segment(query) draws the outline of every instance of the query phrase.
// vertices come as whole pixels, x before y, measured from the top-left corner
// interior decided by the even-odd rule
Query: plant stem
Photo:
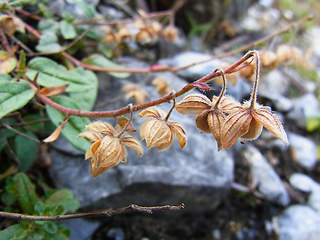
[[[133,105],[131,102],[128,106],[130,109],[130,117],[126,124],[123,128],[117,135],[118,136],[115,136],[119,138],[125,131],[128,126],[132,120],[133,116]]]
[[[127,113],[131,110],[129,106],[115,110],[107,111],[85,111],[74,109],[67,108],[58,104],[54,102],[49,98],[41,94],[38,89],[33,82],[29,81],[29,83],[32,89],[36,90],[36,97],[46,104],[54,108],[59,111],[69,115],[81,116],[86,117],[113,117],[122,115]],[[141,104],[133,106],[133,111],[139,111],[147,108],[153,106],[159,105],[165,102],[169,102],[174,97],[170,94],[165,96],[158,99]],[[249,52],[243,57],[238,61],[229,67],[224,70],[225,74],[232,72],[236,69],[247,60],[252,57],[252,52]],[[212,80],[212,79],[221,75],[221,72],[213,71],[212,72],[198,80],[194,83],[205,83]],[[178,97],[186,93],[195,88],[192,84],[187,84],[187,85],[180,90],[181,91],[176,92],[175,97]]]
[[[255,109],[255,107],[257,96],[258,88],[260,73],[260,56],[258,51],[251,51],[253,55],[254,53],[256,65],[255,72],[255,79],[250,99],[251,103],[250,107],[251,109]]]
[[[173,89],[170,94],[171,95],[172,95],[173,102],[172,106],[169,111],[167,115],[164,119],[164,121],[168,121],[169,118],[172,112],[175,107],[176,103],[175,97],[176,97],[175,91]]]
[[[109,217],[122,214],[133,212],[138,212],[151,214],[155,212],[184,210],[184,206],[183,202],[181,205],[175,206],[166,205],[162,206],[144,207],[133,204],[129,206],[117,209],[112,210],[112,209],[90,212],[78,213],[62,215],[52,216],[40,216],[26,215],[17,213],[5,212],[0,211],[0,217],[15,219],[20,220],[43,221],[59,221],[78,218],[95,217]]]
[[[224,96],[226,89],[227,82],[225,76],[224,70],[220,68],[219,68],[214,71],[219,71],[221,72],[221,76],[223,80],[223,86],[221,90],[217,100],[214,106],[214,108],[217,108],[221,101],[223,96]]]

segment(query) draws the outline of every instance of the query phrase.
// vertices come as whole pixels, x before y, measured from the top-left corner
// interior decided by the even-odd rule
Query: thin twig
[[[117,209],[112,210],[112,209],[103,210],[91,212],[78,213],[62,215],[52,216],[40,216],[26,215],[17,213],[3,212],[0,211],[0,217],[15,219],[20,220],[43,221],[60,221],[64,220],[80,218],[95,217],[109,217],[122,214],[134,212],[146,213],[151,214],[155,212],[184,210],[185,205],[182,203],[181,205],[175,206],[166,205],[162,206],[146,207],[140,206],[133,204],[129,206]]]
[[[9,125],[12,127],[18,127],[30,125],[41,123],[48,121],[50,121],[50,119],[48,118],[42,118],[44,119],[39,119],[31,121],[18,123],[12,124]],[[2,126],[0,124],[0,129],[5,128],[7,127],[3,126],[3,123]]]
[[[64,52],[70,48],[83,38],[88,32],[91,29],[89,28],[88,28],[84,31],[76,38],[66,46],[62,47],[61,50],[53,52],[43,52],[27,54],[26,55],[31,57],[35,56],[39,56],[50,55],[59,54],[63,52]]]
[[[35,20],[37,20],[40,21],[44,19],[40,17],[39,16],[29,12],[22,9],[15,8],[15,11],[20,13],[24,15],[34,19]]]
[[[6,36],[4,32],[2,27],[0,27],[0,35],[3,48],[7,51],[10,56],[14,55],[13,54],[12,49],[11,49]]]
[[[38,139],[28,135],[13,128],[11,126],[4,123],[1,123],[4,127],[13,132],[17,134],[27,138],[33,141],[40,143],[40,141]]]
[[[9,37],[22,48],[29,54],[33,54],[33,51],[24,44],[18,39],[13,35]]]

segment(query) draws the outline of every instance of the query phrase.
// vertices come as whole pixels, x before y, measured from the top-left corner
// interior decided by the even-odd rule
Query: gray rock
[[[263,79],[260,83],[259,89],[259,93],[264,94],[262,95],[269,96],[267,95],[276,96],[283,95],[288,92],[289,84],[290,86],[290,81],[280,70],[276,69],[272,71],[265,75]]]
[[[316,211],[311,208],[307,206],[301,205],[293,205],[286,209],[283,214],[278,217],[274,218],[273,221],[274,227],[279,237],[279,240],[319,240],[320,232],[319,225],[320,227],[320,215]]]
[[[84,17],[87,15],[86,14],[83,8],[80,7],[75,0],[67,0],[69,1],[61,0],[53,0],[48,3],[48,7],[51,12],[55,14],[60,15],[64,12],[67,12],[78,17]],[[96,7],[99,2],[99,0],[84,0],[85,3],[94,8]]]
[[[119,240],[123,240],[125,239],[125,235],[122,229],[120,228],[114,228],[110,229],[107,233],[107,235],[108,239]]]
[[[253,184],[257,186],[257,190],[261,193],[264,198],[282,205],[285,206],[289,204],[290,200],[289,196],[280,178],[271,166],[266,159],[260,152],[258,149],[251,145],[247,145],[241,153],[242,158],[249,164],[250,168],[250,172],[252,176]]]
[[[119,165],[109,170],[96,178],[92,177],[89,171],[89,162],[84,160],[84,156],[61,148],[61,146],[68,147],[65,141],[56,148],[51,151],[52,163],[50,173],[57,186],[69,188],[80,202],[82,207],[95,208],[123,207],[132,203],[144,205],[179,204],[184,203],[189,210],[213,208],[217,206],[228,190],[233,179],[233,162],[231,156],[225,151],[218,152],[215,140],[210,134],[201,134],[194,123],[195,116],[183,116],[174,111],[169,119],[180,121],[186,129],[188,140],[186,147],[182,151],[176,139],[170,150],[159,152],[155,149],[146,150],[141,158],[132,150],[128,148],[128,163]],[[133,99],[124,99],[124,93],[120,91],[123,84],[129,83],[124,80],[112,79],[101,74],[101,84],[99,90],[99,101],[118,99],[104,106],[103,110],[115,109],[126,105]],[[136,74],[131,77],[130,82],[141,83],[145,81],[145,88],[149,94],[149,99],[159,98],[158,94],[150,83],[154,76],[147,78],[143,75]],[[171,73],[161,73],[167,80],[170,87],[177,91],[184,86],[185,82]],[[135,112],[133,122],[137,130],[146,119],[138,118]],[[160,106],[166,111],[170,110],[171,104],[165,103]],[[137,62],[136,67],[141,66],[141,62]],[[131,59],[131,67],[135,60]],[[132,134],[138,137],[138,133]]]
[[[291,99],[285,97],[280,95],[270,93],[266,93],[262,91],[261,90],[259,95],[264,97],[268,99],[274,104],[275,108],[276,109],[271,109],[274,110],[282,112],[288,112],[292,110],[294,106],[294,105]]]
[[[290,176],[290,184],[295,188],[301,191],[306,192],[311,192],[320,190],[320,185],[307,175],[299,173],[295,173]]]
[[[91,221],[84,219],[73,219],[71,220],[70,220],[63,222],[63,225],[67,227],[67,228],[71,230],[71,234],[69,238],[71,240],[89,240],[91,239],[91,235],[95,232],[100,225],[102,223],[95,221]]]
[[[162,64],[176,67],[183,66],[201,61],[203,61],[211,58],[212,56],[211,55],[197,52],[192,52],[188,51],[190,52],[184,52],[179,54],[172,58],[168,59],[162,59],[159,64]],[[199,65],[197,65],[181,71],[178,73],[180,77],[190,80],[194,81],[208,74],[215,69],[220,66],[221,62],[218,60],[213,60]]]
[[[255,145],[262,149],[271,150],[279,150],[283,153],[285,153],[288,149],[288,144],[275,136],[274,134],[264,128],[259,138],[255,140]],[[278,114],[277,115],[278,117]]]
[[[305,128],[306,126],[307,119],[312,116],[320,114],[319,113],[319,104],[317,98],[311,93],[310,93],[303,95],[304,96],[292,100],[293,102],[293,109],[289,112],[288,117],[290,119],[295,122],[296,125],[302,128]]]
[[[305,175],[300,173],[294,173],[290,178],[290,184],[294,187],[302,191],[307,192],[311,192],[308,199],[308,205],[320,213],[320,184],[316,182],[308,176]]]
[[[290,147],[293,151],[294,157],[301,166],[308,170],[312,170],[317,162],[318,151],[317,146],[314,142],[307,138],[303,136],[293,133],[288,133],[288,138]]]

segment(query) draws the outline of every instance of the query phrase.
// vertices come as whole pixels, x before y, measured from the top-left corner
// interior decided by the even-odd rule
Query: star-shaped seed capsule
[[[127,124],[122,130],[118,124],[116,128],[106,122],[99,121],[91,123],[85,127],[87,131],[80,134],[79,137],[85,137],[91,140],[92,145],[87,151],[85,155],[85,159],[91,159],[91,174],[95,177],[101,174],[110,168],[115,166],[121,162],[126,163],[126,158],[127,154],[126,151],[125,146],[131,148],[137,152],[140,157],[143,153],[143,149],[141,143],[137,139],[132,136],[127,134],[123,134],[127,126],[131,120],[129,120]]]

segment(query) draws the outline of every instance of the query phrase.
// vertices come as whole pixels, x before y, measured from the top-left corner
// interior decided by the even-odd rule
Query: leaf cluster
[[[68,212],[75,212],[79,207],[79,202],[75,199],[70,191],[65,189],[59,190],[46,190],[43,196],[38,196],[35,185],[31,181],[25,173],[19,173],[11,177],[6,180],[5,192],[2,196],[1,200],[6,206],[5,210],[10,211],[15,210],[29,215],[42,216],[49,216],[62,215]],[[67,239],[70,234],[70,231],[64,227],[53,222],[35,221],[26,221],[24,220],[1,231],[0,232],[0,239],[6,240],[13,239],[34,239],[38,240],[43,239]]]

